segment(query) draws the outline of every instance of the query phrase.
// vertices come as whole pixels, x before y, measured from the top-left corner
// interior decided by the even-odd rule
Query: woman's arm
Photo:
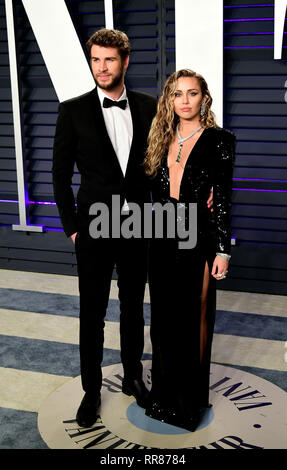
[[[213,173],[213,185],[214,215],[216,231],[216,252],[221,253],[230,254],[231,246],[231,228],[230,224],[231,218],[231,207],[232,185],[233,168],[235,159],[235,146],[236,142],[235,135],[229,131],[223,129],[219,131],[220,134],[217,139],[216,144]]]
[[[212,273],[217,279],[223,278],[227,271],[229,260],[228,256],[231,250],[231,205],[233,168],[235,159],[235,151],[236,139],[234,134],[229,131],[222,129],[219,133],[216,144],[213,177],[214,216],[216,232],[216,251],[217,255],[214,262]]]

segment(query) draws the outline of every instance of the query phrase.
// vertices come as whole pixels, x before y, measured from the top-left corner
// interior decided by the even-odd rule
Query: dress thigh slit
[[[209,278],[210,276],[209,269],[207,261],[206,260],[203,279],[201,299],[201,305],[200,328],[200,363],[202,363],[202,361],[207,341],[207,333],[208,335],[207,324],[206,314],[207,306],[207,302],[209,283]]]

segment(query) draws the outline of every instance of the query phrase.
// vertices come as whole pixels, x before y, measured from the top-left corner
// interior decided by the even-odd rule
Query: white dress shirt
[[[105,97],[113,99],[106,95],[103,90],[97,87],[98,94],[101,105],[106,128],[116,154],[124,176],[125,176],[128,162],[129,156],[133,135],[133,128],[131,112],[128,101],[125,110],[115,106],[108,108],[103,108],[103,102]],[[117,101],[127,99],[126,89],[124,88],[123,94],[121,96]],[[126,200],[122,208],[122,212],[127,212],[129,208]]]

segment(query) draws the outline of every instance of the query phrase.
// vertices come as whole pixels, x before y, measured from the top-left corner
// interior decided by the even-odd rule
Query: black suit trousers
[[[120,334],[121,358],[125,377],[133,379],[142,377],[142,366],[141,361],[144,345],[144,327],[143,304],[145,288],[147,277],[147,241],[143,239],[114,239],[110,238],[104,239],[93,239],[87,234],[78,233],[76,240],[76,251],[79,283],[80,305],[80,355],[82,386],[84,391],[96,393],[100,391],[102,383],[102,376],[101,365],[103,358],[105,316],[108,303],[113,270],[115,266],[118,277],[118,283],[120,307]]]

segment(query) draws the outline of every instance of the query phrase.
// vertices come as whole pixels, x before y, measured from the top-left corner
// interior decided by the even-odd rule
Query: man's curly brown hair
[[[130,42],[126,34],[120,30],[116,30],[103,28],[95,32],[89,39],[86,44],[89,54],[91,54],[91,49],[93,45],[97,45],[103,47],[112,47],[117,49],[123,61],[130,53]]]

